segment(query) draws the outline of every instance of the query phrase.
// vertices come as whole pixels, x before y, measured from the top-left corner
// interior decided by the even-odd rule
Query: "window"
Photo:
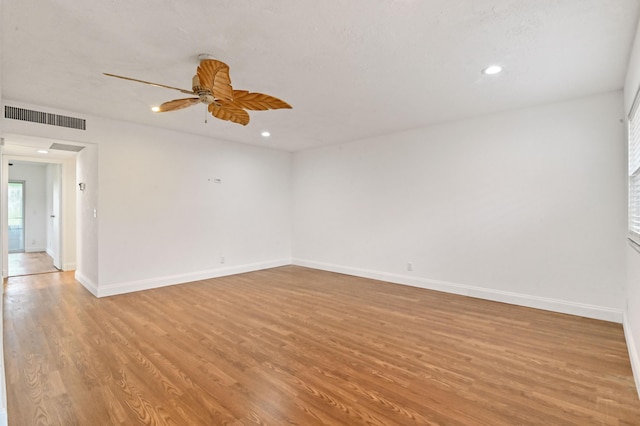
[[[25,203],[24,194],[24,181],[10,181],[8,185],[8,247],[9,253],[24,252],[24,234],[25,226],[24,207]]]
[[[628,197],[628,218],[629,238],[635,243],[640,245],[640,104],[639,96],[637,93],[628,116],[628,141],[629,145],[628,150],[629,174]]]

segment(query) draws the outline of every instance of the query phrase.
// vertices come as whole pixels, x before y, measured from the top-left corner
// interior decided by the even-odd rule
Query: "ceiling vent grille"
[[[81,151],[84,147],[84,146],[56,143],[52,143],[49,149],[54,150],[60,150],[64,151],[77,152]]]
[[[86,120],[84,119],[43,112],[26,109],[10,106],[5,106],[5,118],[13,119],[38,123],[83,130],[86,130]]]

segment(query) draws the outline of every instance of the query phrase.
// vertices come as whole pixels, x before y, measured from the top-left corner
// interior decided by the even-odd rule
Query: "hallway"
[[[58,272],[58,269],[54,267],[52,258],[45,252],[31,252],[27,253],[10,253],[8,256],[8,276],[17,276],[38,274],[54,272]]]

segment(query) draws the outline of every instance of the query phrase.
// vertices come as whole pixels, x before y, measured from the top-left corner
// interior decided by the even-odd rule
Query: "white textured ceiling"
[[[188,0],[1,0],[2,98],[194,133],[223,139],[293,151],[321,145],[332,144],[468,117],[621,89],[639,13],[639,0]],[[250,112],[251,122],[246,127],[212,118],[204,123],[206,107],[199,105],[175,112],[154,114],[148,108],[168,100],[183,97],[179,92],[102,76],[103,71],[189,89],[199,53],[210,53],[230,66],[233,88],[267,93],[289,102],[294,109]],[[496,76],[482,76],[479,70],[492,63],[502,64],[504,72]],[[265,141],[259,133],[267,128],[273,136]]]

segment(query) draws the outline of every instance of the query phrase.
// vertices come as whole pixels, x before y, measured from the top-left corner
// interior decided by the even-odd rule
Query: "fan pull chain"
[[[207,119],[208,119],[207,109],[203,110],[205,111],[205,118],[204,123],[206,124],[208,123]]]

